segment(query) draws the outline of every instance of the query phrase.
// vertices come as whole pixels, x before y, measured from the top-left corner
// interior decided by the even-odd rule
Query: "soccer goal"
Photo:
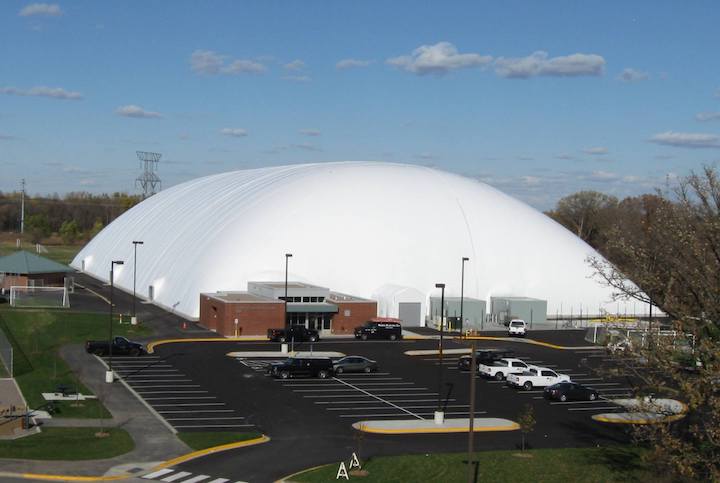
[[[29,286],[12,286],[10,289],[10,305],[13,307],[31,307],[54,308],[69,308],[70,306],[67,287]]]

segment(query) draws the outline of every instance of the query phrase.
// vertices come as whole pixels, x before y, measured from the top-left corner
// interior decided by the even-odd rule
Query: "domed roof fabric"
[[[73,260],[72,266],[108,281],[111,260],[124,260],[126,265],[115,267],[115,285],[132,292],[133,280],[133,240],[145,241],[137,250],[137,294],[148,297],[148,286],[154,286],[154,302],[191,318],[198,318],[200,293],[224,290],[245,290],[248,281],[279,281],[285,278],[285,252],[294,254],[289,263],[289,279],[320,285],[346,294],[379,299],[380,316],[397,316],[397,305],[392,302],[399,292],[437,296],[436,282],[447,283],[446,296],[460,296],[461,257],[466,256],[464,296],[489,300],[489,296],[521,296],[547,299],[549,313],[553,315],[562,303],[564,312],[594,313],[610,302],[610,291],[593,280],[586,258],[597,253],[581,240],[535,209],[477,180],[422,166],[368,162],[342,162],[295,165],[236,171],[204,177],[177,185],[150,197],[120,216],[91,240]]]

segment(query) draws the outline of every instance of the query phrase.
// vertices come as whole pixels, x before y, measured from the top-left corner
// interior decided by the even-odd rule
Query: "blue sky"
[[[30,193],[136,191],[133,180],[141,173],[135,150],[162,152],[159,173],[165,187],[207,174],[251,167],[342,160],[378,160],[428,165],[475,177],[544,210],[553,206],[559,197],[585,188],[624,196],[650,191],[672,177],[720,160],[720,31],[717,27],[720,7],[715,1],[520,2],[238,1],[192,2],[181,1],[32,3],[5,0],[0,5],[0,191],[14,191],[25,177]]]

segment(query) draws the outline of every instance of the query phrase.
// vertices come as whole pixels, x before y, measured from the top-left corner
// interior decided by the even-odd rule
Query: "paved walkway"
[[[83,383],[98,397],[114,417],[110,420],[105,420],[105,426],[119,427],[127,431],[132,437],[135,443],[135,449],[127,454],[108,459],[80,461],[39,461],[4,459],[0,460],[0,472],[31,473],[45,473],[69,475],[93,475],[118,474],[119,470],[147,470],[161,462],[193,451],[183,443],[120,383],[108,384],[104,382],[105,368],[92,356],[86,353],[82,345],[70,345],[62,348],[60,354]],[[47,426],[65,426],[71,423],[78,423],[82,426],[96,425],[97,420],[53,419]]]

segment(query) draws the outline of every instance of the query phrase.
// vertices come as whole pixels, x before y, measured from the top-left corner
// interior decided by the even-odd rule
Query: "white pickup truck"
[[[537,368],[537,366],[530,365],[519,359],[513,358],[503,358],[493,362],[491,365],[480,364],[477,371],[483,376],[495,378],[496,380],[501,381],[510,374],[516,374],[524,372],[531,368]]]
[[[557,373],[549,368],[537,367],[533,367],[521,373],[511,374],[507,377],[508,384],[519,388],[521,387],[526,390],[530,390],[534,387],[545,387],[553,385],[560,382],[569,382],[571,378],[567,375]]]

